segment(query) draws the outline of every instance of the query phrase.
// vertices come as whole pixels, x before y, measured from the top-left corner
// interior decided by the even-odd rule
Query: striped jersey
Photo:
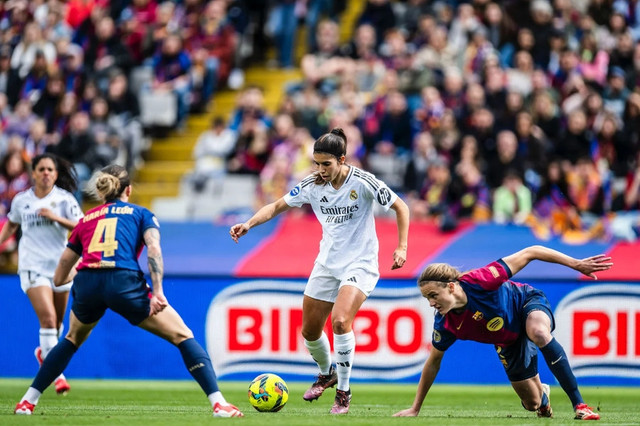
[[[284,196],[284,200],[290,207],[298,207],[309,203],[322,226],[323,234],[318,255],[316,261],[325,267],[337,278],[342,279],[342,275],[350,268],[362,268],[378,274],[378,241],[375,229],[373,208],[375,202],[388,210],[397,199],[397,195],[372,174],[350,165],[348,175],[342,186],[337,190],[328,182],[318,185],[314,183],[315,175],[309,175]]]
[[[10,211],[7,216],[10,222],[21,225],[22,233],[19,243],[19,271],[32,271],[47,277],[52,277],[67,241],[68,230],[58,223],[39,215],[38,211],[43,208],[49,209],[57,216],[76,221],[82,217],[83,213],[78,203],[73,195],[67,191],[54,185],[51,191],[44,198],[38,198],[32,188],[19,193],[13,198]]]
[[[544,296],[543,292],[528,285],[510,281],[512,274],[505,262],[501,259],[484,267],[473,270],[464,274],[459,278],[459,282],[467,296],[468,302],[463,311],[457,313],[452,310],[443,315],[436,311],[432,343],[435,348],[443,351],[449,348],[457,339],[474,341],[482,343],[489,343],[499,346],[507,346],[515,342],[523,331],[525,326],[522,316],[523,309],[528,300],[534,296]]]
[[[159,229],[159,223],[155,217],[150,211],[143,207],[118,200],[89,210],[72,232],[67,246],[76,253],[83,257],[77,269],[98,268],[108,269],[113,268],[141,271],[138,260],[144,244],[143,233],[150,228]]]

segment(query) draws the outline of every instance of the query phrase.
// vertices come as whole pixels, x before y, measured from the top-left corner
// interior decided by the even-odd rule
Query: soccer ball
[[[283,408],[288,399],[288,388],[285,382],[279,376],[269,373],[258,375],[251,383],[248,390],[248,396],[250,404],[258,411],[263,412],[276,412]]]

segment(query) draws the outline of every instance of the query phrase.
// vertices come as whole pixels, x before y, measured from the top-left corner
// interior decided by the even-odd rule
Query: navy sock
[[[207,396],[219,390],[219,389],[211,361],[207,353],[193,337],[180,343],[178,347],[182,355],[185,364],[189,372],[198,383]]]
[[[569,364],[565,351],[554,337],[548,344],[540,349],[549,368],[571,401],[573,407],[582,402],[584,402],[578,389],[577,382]]]
[[[31,386],[41,392],[42,392],[62,373],[77,350],[76,346],[65,338],[58,342],[48,354],[44,360],[42,365],[37,374]]]

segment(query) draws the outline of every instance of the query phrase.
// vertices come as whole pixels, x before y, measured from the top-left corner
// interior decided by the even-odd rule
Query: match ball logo
[[[495,317],[493,318],[487,322],[486,328],[490,331],[494,332],[502,329],[504,325],[504,321],[503,318],[499,317]]]

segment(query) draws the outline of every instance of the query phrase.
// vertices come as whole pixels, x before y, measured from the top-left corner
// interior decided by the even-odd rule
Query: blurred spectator
[[[490,188],[494,189],[501,185],[507,170],[512,169],[522,171],[524,170],[522,158],[517,155],[518,143],[516,135],[511,130],[504,130],[498,133],[496,143],[496,155],[490,157],[487,161],[487,183]]]
[[[195,161],[195,166],[192,178],[193,185],[196,191],[202,191],[209,180],[221,178],[226,172],[226,160],[233,150],[235,146],[237,138],[237,133],[226,127],[223,117],[215,117],[211,123],[211,128],[202,133],[198,138],[194,148],[192,156]]]
[[[117,129],[109,118],[110,114],[107,101],[103,97],[98,97],[93,100],[89,113],[90,119],[89,131],[93,137],[96,143],[95,152],[96,161],[93,169],[101,168],[109,164],[114,163],[122,165],[126,165],[126,150],[124,148]]]
[[[272,148],[269,144],[267,129],[265,125],[257,118],[252,115],[244,115],[240,126],[239,133],[234,151],[231,158],[228,163],[228,171],[232,173],[244,174],[259,175],[268,161]]]
[[[493,220],[498,223],[512,223],[520,225],[525,223],[532,211],[532,196],[531,192],[523,182],[518,172],[510,169],[505,173],[502,184],[495,190],[493,197]]]
[[[194,103],[201,111],[208,102],[216,87],[226,83],[232,68],[236,46],[238,42],[234,28],[228,21],[225,8],[226,4],[224,0],[214,0],[208,3],[196,31],[186,40],[185,47],[191,56],[193,64],[190,71],[193,88]]]
[[[340,57],[339,52],[339,30],[338,25],[334,22],[329,20],[325,20],[319,23],[316,33],[318,48],[317,52],[305,54],[301,61],[301,68],[305,81],[310,83],[323,93],[326,94],[338,87],[340,78],[344,74],[348,74],[352,69],[352,62],[348,59]]]
[[[295,36],[298,21],[295,10],[296,4],[296,0],[276,0],[269,13],[269,17],[266,26],[267,33],[274,38],[276,44],[278,67],[291,68],[293,65],[293,59]],[[310,34],[314,34],[313,30],[309,30]]]
[[[29,174],[29,167],[27,162],[23,157],[21,151],[12,151],[3,156],[0,165],[0,218],[6,218],[6,214],[10,211],[11,201],[16,194],[27,189],[31,186],[31,182]]]
[[[48,77],[48,68],[44,54],[40,51],[36,52],[34,61],[28,72],[24,75],[20,96],[21,99],[27,99],[34,104],[38,100],[45,88]]]
[[[81,203],[83,198],[82,190],[89,179],[94,169],[101,162],[95,157],[96,151],[96,142],[89,130],[90,124],[89,115],[83,111],[79,111],[74,113],[70,119],[69,130],[67,134],[55,145],[50,145],[47,149],[48,152],[52,152],[66,159],[72,163],[77,173],[79,185],[78,191],[74,194],[77,200]]]
[[[0,93],[5,95],[10,105],[14,105],[17,102],[21,86],[20,80],[18,74],[11,66],[11,47],[7,45],[0,45]]]
[[[187,114],[189,109],[191,84],[190,85],[189,73],[192,65],[188,53],[184,50],[182,40],[178,35],[172,34],[165,39],[162,46],[162,51],[153,56],[153,61],[154,79],[152,85],[152,91],[171,92],[175,95],[177,102],[177,110],[176,125],[180,128],[184,127]]]
[[[415,196],[420,190],[425,180],[428,168],[431,162],[436,161],[438,154],[431,133],[425,131],[416,135],[414,139],[414,144],[411,156],[408,163],[404,177],[404,187],[405,191]]]
[[[15,134],[20,135],[23,139],[28,136],[30,127],[37,118],[37,116],[32,111],[31,103],[26,98],[18,102],[13,113],[8,119],[4,130],[6,134],[12,135]]]
[[[140,120],[140,111],[138,99],[129,89],[128,85],[128,81],[125,75],[121,73],[116,73],[111,76],[106,97],[110,114],[109,120],[116,129],[123,144],[127,152],[127,168],[130,169],[134,166],[139,165],[142,160],[141,153],[146,149],[142,126]]]
[[[237,105],[233,113],[229,127],[235,131],[239,131],[243,120],[248,116],[258,119],[264,126],[269,126],[271,121],[265,109],[264,94],[262,88],[255,86],[247,86],[237,97]]]
[[[491,202],[489,189],[484,181],[483,175],[473,162],[466,162],[457,164],[455,171],[455,178],[453,179],[449,189],[450,209],[449,211],[452,217],[457,221],[461,219],[471,219],[476,222],[484,222],[491,219]]]
[[[116,32],[116,28],[113,19],[108,16],[103,16],[97,21],[94,34],[90,37],[88,45],[85,49],[85,64],[90,77],[95,80],[100,90],[104,91],[107,89],[109,74],[114,70],[122,70],[128,74],[133,64],[133,59],[129,51]]]
[[[11,67],[18,70],[18,74],[21,78],[25,78],[32,68],[38,57],[41,57],[44,62],[44,66],[45,72],[48,67],[55,65],[56,59],[56,50],[54,44],[43,38],[41,30],[37,23],[32,22],[26,25],[22,39],[14,49],[11,59]]]
[[[608,83],[603,93],[602,98],[603,96],[604,109],[614,114],[618,119],[622,118],[624,111],[626,101],[630,93],[629,89],[626,86],[626,75],[623,69],[617,66],[613,66],[609,72]]]
[[[44,153],[47,147],[50,143],[50,138],[47,134],[47,126],[45,120],[41,119],[37,119],[31,125],[28,137],[24,140],[24,148],[25,154],[28,160],[29,161],[36,156]]]
[[[386,33],[390,30],[395,27],[395,16],[390,0],[367,0],[365,7],[357,21],[357,25],[365,23],[373,26],[376,30],[376,39],[379,43],[383,40]]]

